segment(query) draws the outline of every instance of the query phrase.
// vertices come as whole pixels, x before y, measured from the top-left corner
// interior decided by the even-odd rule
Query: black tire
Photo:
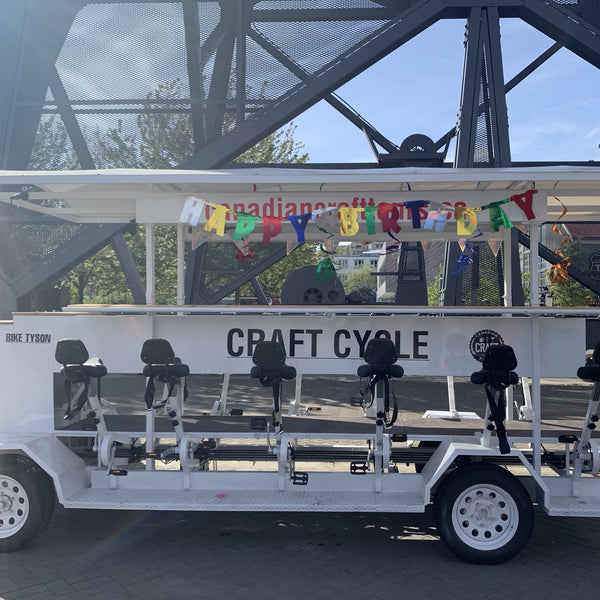
[[[38,467],[37,469],[40,482],[44,491],[43,506],[43,516],[41,526],[42,531],[49,523],[54,512],[56,501],[56,494],[53,480],[47,473]]]
[[[533,529],[533,508],[530,496],[517,478],[505,469],[493,464],[476,463],[461,467],[447,475],[440,485],[435,495],[434,510],[438,533],[449,549],[465,560],[481,564],[497,564],[512,558],[526,545]]]
[[[54,505],[54,489],[51,496],[49,487],[42,476],[46,476],[29,458],[18,455],[2,455],[0,459],[0,551],[5,552],[17,550],[26,544],[43,529],[50,519]]]

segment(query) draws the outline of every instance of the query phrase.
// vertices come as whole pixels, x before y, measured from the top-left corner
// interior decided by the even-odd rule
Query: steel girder
[[[271,105],[268,110],[262,111],[241,123],[232,131],[219,137],[215,141],[196,151],[194,155],[182,164],[182,168],[213,168],[224,166],[266,136],[279,128],[367,68],[414,37],[441,18],[445,10],[445,2],[441,0],[415,2],[413,7],[392,18],[374,35],[367,38],[337,58],[335,64],[310,75],[284,97]],[[340,11],[325,11],[314,9],[299,11],[274,10],[272,17],[278,21],[311,19],[318,20],[341,20]],[[253,12],[251,19],[259,12],[261,21],[267,18],[269,11],[262,10]],[[356,19],[366,18],[360,10],[353,9]],[[388,19],[391,15],[387,9],[372,9],[385,12]]]
[[[469,17],[465,62],[459,119],[455,166],[461,168],[471,168],[479,166],[500,167],[509,167],[511,163],[508,127],[508,118],[505,94],[500,41],[500,25],[497,8],[473,8]]]
[[[55,63],[75,16],[84,4],[84,0],[66,0],[51,3],[34,0],[3,0],[0,4],[0,49],[3,57],[0,68],[0,131],[2,142],[0,154],[0,167],[6,169],[24,169],[28,163],[44,100],[49,86],[51,75],[55,70]]]

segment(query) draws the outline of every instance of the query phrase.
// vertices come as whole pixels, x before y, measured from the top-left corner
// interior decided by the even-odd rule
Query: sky
[[[437,23],[336,91],[340,96],[390,140],[398,145],[408,136],[416,133],[425,134],[435,141],[455,125],[459,107],[464,53],[465,20],[444,20]],[[564,47],[507,95],[511,157],[513,161],[577,161],[600,160],[600,71]],[[310,162],[373,162],[375,158],[363,133],[323,101],[293,120],[297,128],[294,139],[303,143]],[[519,19],[501,19],[504,78],[508,81],[555,42]],[[447,160],[453,159],[454,147],[452,143]]]

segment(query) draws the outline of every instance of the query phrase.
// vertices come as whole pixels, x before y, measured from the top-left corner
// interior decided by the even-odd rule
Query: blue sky
[[[409,134],[422,133],[435,140],[455,125],[459,104],[464,52],[464,20],[444,20],[437,23],[338,90],[338,94],[391,141],[399,145]],[[510,92],[507,97],[512,159],[518,161],[600,160],[600,71],[568,50],[562,49]],[[304,144],[312,162],[345,162],[374,161],[374,156],[362,133],[325,102],[321,102],[293,120],[297,127],[295,138]],[[553,44],[552,40],[518,19],[502,19],[501,28],[505,81],[509,80],[540,54]],[[452,158],[454,150],[453,144],[447,157]]]

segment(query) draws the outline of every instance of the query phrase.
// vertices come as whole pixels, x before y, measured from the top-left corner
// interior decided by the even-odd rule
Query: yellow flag
[[[470,207],[456,206],[457,232],[458,235],[471,235],[476,229],[478,221],[475,210],[474,208]],[[465,222],[465,216],[468,217],[468,223]]]
[[[358,215],[360,209],[349,207],[339,207],[340,221],[340,233],[344,236],[353,236],[357,234],[359,230]]]
[[[215,209],[213,213],[203,228],[207,231],[215,230],[216,234],[220,236],[224,236],[225,219],[228,211],[228,207],[221,205],[217,205],[210,203],[211,207]]]

